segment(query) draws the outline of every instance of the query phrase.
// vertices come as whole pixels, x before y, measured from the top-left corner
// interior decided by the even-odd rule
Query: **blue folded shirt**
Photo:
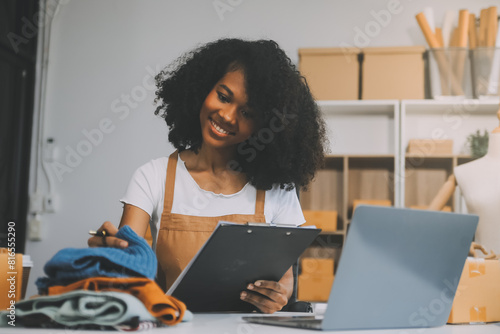
[[[129,245],[127,248],[121,249],[110,247],[80,248],[65,248],[56,253],[52,259],[48,261],[44,267],[44,271],[48,277],[41,277],[35,282],[39,290],[39,293],[43,293],[49,286],[58,285],[67,285],[85,278],[102,276],[107,277],[146,277],[154,280],[157,269],[157,260],[154,252],[144,238],[140,237],[128,226],[124,226],[117,232],[116,237],[128,241]]]

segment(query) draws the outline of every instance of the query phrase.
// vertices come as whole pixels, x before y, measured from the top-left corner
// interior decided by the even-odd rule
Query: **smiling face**
[[[208,145],[215,148],[222,148],[235,149],[237,145],[250,137],[255,130],[256,124],[254,112],[249,109],[247,105],[248,99],[246,92],[244,74],[242,70],[234,70],[226,73],[214,86],[207,96],[202,106],[200,114],[200,120],[203,142]]]

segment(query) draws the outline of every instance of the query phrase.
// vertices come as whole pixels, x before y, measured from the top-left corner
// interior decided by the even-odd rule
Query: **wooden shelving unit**
[[[353,199],[377,199],[390,200],[393,206],[400,207],[421,206],[428,205],[456,166],[473,160],[464,150],[467,136],[479,129],[490,131],[497,126],[498,100],[481,101],[477,100],[443,101],[429,100],[361,100],[357,101],[318,101],[326,122],[330,145],[330,154],[326,159],[325,167],[318,172],[308,190],[300,194],[301,204],[304,210],[336,210],[338,214],[337,232],[323,233],[303,256],[322,257],[333,257],[337,263],[352,214]],[[405,154],[409,139],[451,139],[455,142],[452,154],[446,155]],[[448,204],[453,211],[464,212],[458,191]]]
[[[467,152],[466,143],[468,135],[479,130],[485,130],[491,132],[497,125],[496,113],[499,107],[499,99],[491,99],[489,100],[454,100],[450,101],[430,100],[402,100],[400,104],[400,150],[399,155],[400,187],[398,203],[405,207],[416,205],[428,205],[456,166],[473,160]],[[437,156],[422,154],[409,156],[406,152],[406,148],[410,139],[453,139],[453,151],[451,155],[441,155]],[[465,208],[462,204],[460,193],[458,189],[448,204],[455,212],[464,212]]]
[[[327,156],[324,168],[318,172],[308,190],[300,194],[301,205],[304,210],[334,210],[338,212],[337,227],[337,232],[322,233],[302,257],[333,258],[336,269],[352,213],[353,199],[388,199],[394,204],[399,197],[397,192],[399,188],[394,177],[399,166],[396,159],[399,149],[399,100],[377,100],[375,101],[318,101],[327,126],[331,155]]]

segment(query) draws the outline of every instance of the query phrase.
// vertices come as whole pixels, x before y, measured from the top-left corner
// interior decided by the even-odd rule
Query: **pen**
[[[93,236],[97,236],[104,237],[108,235],[107,231],[105,230],[97,231],[91,230],[90,229],[89,234]]]

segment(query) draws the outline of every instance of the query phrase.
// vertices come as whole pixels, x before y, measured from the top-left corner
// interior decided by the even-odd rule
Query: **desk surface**
[[[155,329],[147,332],[152,333],[183,334],[185,333],[222,334],[265,334],[270,333],[274,334],[295,333],[318,333],[318,331],[272,326],[261,325],[248,323],[242,320],[242,316],[251,316],[256,314],[195,314],[194,319],[190,322],[182,323],[173,327]],[[418,333],[433,334],[500,334],[500,322],[495,324],[479,325],[448,325],[436,328],[420,329],[403,329],[376,331],[350,331],[334,332],[340,334],[383,333],[406,334]],[[102,334],[102,331],[90,331],[84,330],[80,331],[72,330],[68,332],[68,330],[42,329],[2,328],[0,331],[3,334],[19,334],[23,333],[36,334],[34,333],[47,334],[68,333],[75,334],[79,333],[84,334]]]

